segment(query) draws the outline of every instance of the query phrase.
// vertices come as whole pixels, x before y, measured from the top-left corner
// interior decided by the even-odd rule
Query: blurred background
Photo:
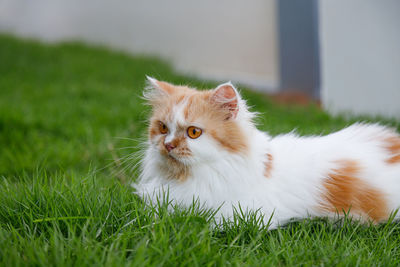
[[[23,37],[36,38],[50,42],[73,40],[102,45],[134,54],[145,54],[159,57],[170,62],[178,72],[210,80],[228,80],[275,95],[284,95],[290,92],[320,102],[323,108],[334,114],[347,113],[400,118],[400,1],[396,0],[293,0],[221,0],[217,1],[173,0],[168,1],[146,0],[125,1],[91,0],[0,0],[0,31]]]
[[[338,230],[336,221],[331,223],[324,219],[295,222],[284,228],[267,232],[253,213],[221,228],[210,227],[209,210],[197,212],[199,205],[169,214],[165,205],[149,208],[129,185],[137,179],[148,133],[147,124],[150,108],[141,97],[147,75],[173,82],[208,89],[228,80],[236,83],[252,109],[261,115],[256,118],[257,128],[273,136],[290,132],[302,135],[326,135],[358,121],[375,122],[394,127],[400,134],[400,0],[109,0],[0,0],[0,266],[104,266],[191,265],[224,265],[245,266],[316,265],[371,265],[394,266],[400,262],[399,224],[391,223],[369,227],[344,221],[342,230]],[[352,233],[350,238],[342,233]]]

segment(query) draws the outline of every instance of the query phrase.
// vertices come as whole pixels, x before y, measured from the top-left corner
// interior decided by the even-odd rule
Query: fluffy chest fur
[[[303,218],[311,216],[335,216],[348,212],[357,217],[378,222],[387,219],[391,212],[400,206],[400,137],[394,131],[378,125],[367,125],[357,124],[335,133],[326,136],[312,137],[299,137],[293,134],[284,135],[273,138],[258,130],[251,121],[253,114],[248,111],[245,103],[231,84],[224,84],[211,91],[198,91],[185,87],[179,87],[150,79],[151,86],[146,95],[153,107],[153,112],[149,132],[149,139],[145,156],[142,162],[142,172],[136,187],[138,194],[154,202],[168,190],[169,199],[178,204],[189,207],[195,199],[208,208],[219,209],[217,216],[231,217],[235,208],[250,211],[259,210],[267,222],[272,214],[272,227],[282,224],[293,218]]]

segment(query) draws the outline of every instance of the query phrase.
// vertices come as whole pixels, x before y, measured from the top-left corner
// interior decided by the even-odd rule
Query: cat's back
[[[357,123],[341,130],[325,136],[300,136],[292,132],[288,134],[280,135],[272,139],[270,143],[271,149],[277,154],[288,159],[295,159],[302,162],[302,158],[308,162],[312,161],[316,162],[321,161],[331,161],[347,159],[361,159],[364,161],[374,160],[378,164],[384,164],[392,168],[400,167],[400,134],[393,129],[377,124],[365,124]]]
[[[296,190],[306,189],[316,194],[317,202],[321,202],[321,205],[331,211],[345,209],[355,205],[360,212],[376,220],[386,216],[388,211],[400,208],[400,135],[393,129],[376,124],[355,124],[339,131],[325,136],[318,136],[302,137],[292,133],[275,137],[271,141],[271,153],[274,157],[275,168],[274,179],[281,179],[287,183],[294,184]]]

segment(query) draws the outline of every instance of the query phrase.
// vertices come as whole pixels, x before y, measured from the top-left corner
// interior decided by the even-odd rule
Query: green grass
[[[145,136],[147,108],[139,97],[147,74],[176,83],[186,83],[204,88],[211,88],[216,84],[178,75],[165,63],[153,58],[140,56],[134,57],[102,48],[73,43],[46,45],[0,34],[0,266],[75,266],[96,265],[111,266],[134,265],[178,265],[199,266],[220,265],[251,266],[269,265],[338,265],[342,266],[367,265],[395,266],[400,264],[400,224],[390,223],[377,226],[369,226],[348,222],[330,222],[323,219],[290,223],[286,228],[268,231],[251,216],[245,220],[239,216],[234,224],[226,224],[217,229],[211,229],[212,214],[195,206],[191,209],[166,213],[166,206],[146,207],[129,186],[138,174],[129,168],[136,162],[127,158],[137,150],[138,138]],[[332,117],[315,107],[282,106],[272,103],[269,97],[242,89],[244,96],[255,111],[261,112],[260,128],[274,134],[288,132],[295,128],[302,134],[320,134],[339,129],[357,120],[382,121],[378,119]],[[399,128],[399,122],[387,120],[383,122]]]

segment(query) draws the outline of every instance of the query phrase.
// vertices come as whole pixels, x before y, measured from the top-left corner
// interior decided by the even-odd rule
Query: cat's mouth
[[[179,158],[175,155],[174,155],[171,153],[167,153],[167,157],[173,160],[179,160]]]
[[[172,161],[170,162],[186,165],[189,163],[188,161],[191,155],[191,153],[189,150],[185,149],[181,149],[179,148],[168,151],[167,150],[164,146],[159,146],[159,151],[160,155],[164,157],[167,161]]]
[[[179,161],[179,156],[174,153],[174,151],[171,151],[169,152],[164,149],[161,149],[160,152],[161,155],[168,159],[176,161]]]
[[[162,155],[167,158],[167,160],[172,162],[176,164],[180,164],[187,165],[188,163],[188,155],[184,154],[185,155],[178,154],[180,153],[176,153],[172,151],[170,152],[166,152],[166,153],[161,152]]]
[[[177,165],[181,166],[185,165],[184,160],[180,157],[171,153],[166,153],[168,154],[164,155],[166,158],[168,166],[169,165]]]

